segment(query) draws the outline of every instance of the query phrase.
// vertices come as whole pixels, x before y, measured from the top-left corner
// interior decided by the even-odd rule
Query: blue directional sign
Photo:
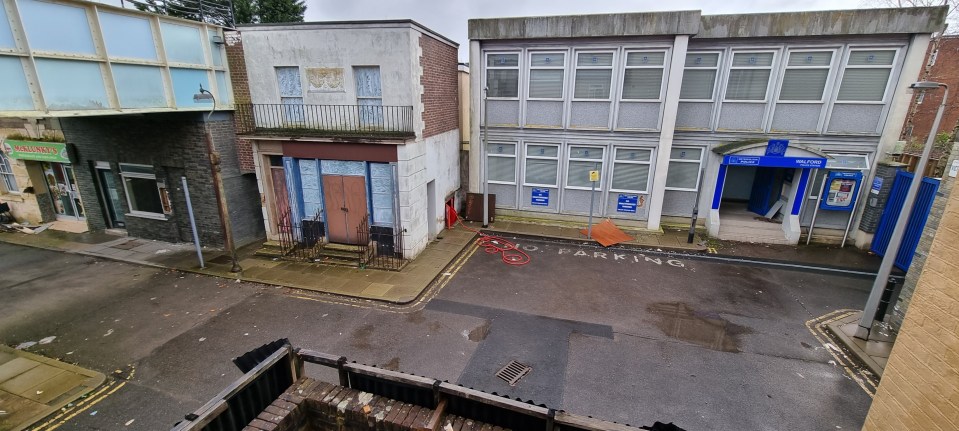
[[[793,168],[823,168],[826,164],[826,158],[810,157],[803,158],[798,157],[763,156],[738,155],[726,155],[723,160],[723,165],[740,166],[753,166],[770,167]]]
[[[634,194],[619,194],[617,204],[617,212],[632,213],[636,213],[638,204],[638,195]]]
[[[546,188],[533,188],[531,198],[531,205],[538,206],[549,206],[549,198],[550,190]]]

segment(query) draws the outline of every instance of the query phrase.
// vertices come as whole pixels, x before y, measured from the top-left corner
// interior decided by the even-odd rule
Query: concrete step
[[[324,245],[324,249],[330,250],[350,252],[356,252],[357,245],[346,244],[332,243],[328,243]]]
[[[722,234],[754,236],[784,236],[785,234],[782,229],[782,227],[778,225],[774,228],[771,229],[767,228],[743,227],[739,226],[728,226],[721,223],[719,231]]]
[[[337,249],[332,249],[328,247],[325,247],[317,254],[322,258],[341,260],[351,260],[355,261],[358,257],[358,253],[354,250],[348,251]]]
[[[721,233],[717,237],[717,239],[728,241],[768,244],[790,244],[785,238],[784,236],[775,237],[767,236],[744,235],[740,234],[730,235],[725,235]]]

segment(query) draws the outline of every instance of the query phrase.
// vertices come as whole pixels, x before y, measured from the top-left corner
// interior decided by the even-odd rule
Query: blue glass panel
[[[194,69],[171,68],[170,70],[174,93],[176,106],[180,108],[189,107],[201,107],[212,108],[210,101],[198,103],[194,102],[193,97],[198,92],[201,85],[205,89],[209,90],[210,88],[207,71]]]
[[[202,47],[199,28],[183,25],[168,23],[160,23],[164,46],[168,62],[174,62],[196,64],[206,64]]]
[[[48,108],[52,110],[64,110],[105,109],[110,108],[107,98],[101,71],[99,64],[94,62],[37,58],[35,61],[44,98]]]
[[[219,36],[217,32],[213,30],[209,30],[208,33],[213,61],[214,66],[221,67],[224,63],[225,50],[224,52],[223,38]],[[221,43],[216,43],[213,41],[219,39]]]
[[[4,3],[0,1],[0,48],[15,48],[16,46],[9,24],[9,21],[5,10]]]
[[[108,54],[112,57],[119,57],[157,60],[157,55],[149,20],[142,18],[116,14],[99,11],[100,23]]]
[[[0,109],[5,110],[30,110],[34,109],[33,103],[27,82],[24,75],[21,61],[19,57],[12,57],[2,56],[0,59],[0,82],[4,83],[0,87]]]
[[[225,104],[232,104],[232,95],[231,88],[227,85],[226,73],[221,71],[215,72],[217,84],[217,87],[219,92],[218,96],[218,100]]]
[[[51,51],[86,54],[95,54],[95,49],[85,8],[30,0],[22,0],[18,4],[23,23],[31,49],[41,51]]]
[[[113,64],[112,69],[120,103],[122,108],[143,108],[166,107],[166,102],[161,71],[158,67],[121,64]]]

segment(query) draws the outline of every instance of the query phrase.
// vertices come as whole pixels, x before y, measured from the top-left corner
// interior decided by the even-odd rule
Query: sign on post
[[[590,171],[589,172],[589,181],[594,182],[595,182],[599,181],[600,177],[599,171],[597,170],[592,170]]]
[[[20,141],[7,139],[3,144],[4,149],[12,159],[65,163],[70,163],[65,143],[26,141]]]

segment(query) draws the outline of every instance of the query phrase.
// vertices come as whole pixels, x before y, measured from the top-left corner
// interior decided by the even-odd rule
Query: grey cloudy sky
[[[467,20],[471,18],[605,13],[680,10],[702,10],[703,14],[723,14],[817,10],[854,9],[859,7],[861,0],[727,0],[720,1],[656,0],[548,0],[539,1],[519,0],[487,0],[479,1],[445,0],[307,0],[306,21],[364,20],[387,19],[412,19],[449,38],[460,43],[459,61],[466,61],[468,55],[467,40]]]

